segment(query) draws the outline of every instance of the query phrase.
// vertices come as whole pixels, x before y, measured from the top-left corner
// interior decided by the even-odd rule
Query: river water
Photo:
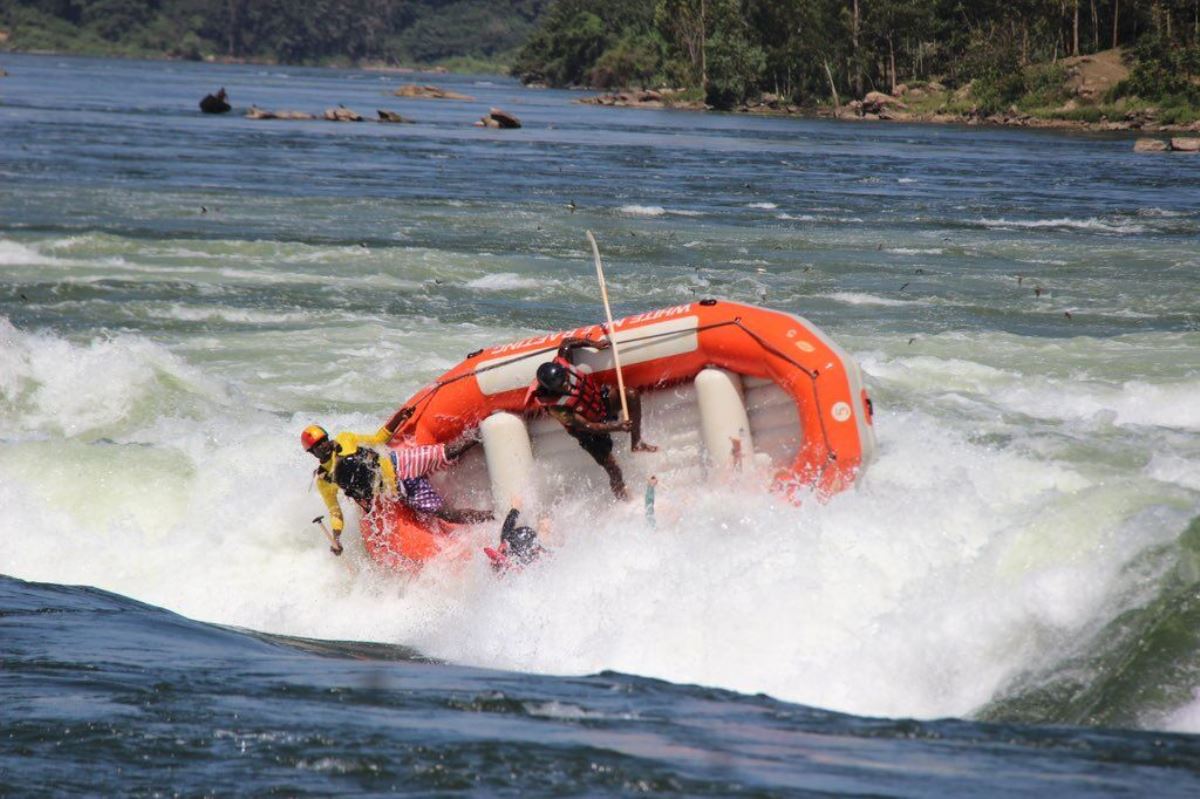
[[[1195,794],[1200,787],[1200,158],[1133,152],[1129,137],[1037,131],[873,124],[578,106],[569,92],[526,90],[509,79],[3,55],[0,103],[0,507],[0,677],[0,793],[309,793],[371,791],[790,793],[807,791],[910,795],[1040,792]],[[715,295],[803,314],[860,360],[875,402],[880,455],[854,491],[797,507],[744,486],[661,489],[657,531],[595,495],[555,509],[558,549],[539,566],[500,581],[482,559],[405,578],[372,567],[356,539],[334,560],[309,522],[322,508],[296,435],[308,423],[371,431],[417,388],[479,347],[600,319],[585,229],[599,238],[618,316]],[[244,120],[249,104],[271,109],[396,109],[415,125]],[[473,94],[474,101],[400,100],[389,92],[410,79]],[[525,127],[501,132],[471,126],[492,105],[516,113]],[[224,84],[235,114],[201,116],[197,100]]]

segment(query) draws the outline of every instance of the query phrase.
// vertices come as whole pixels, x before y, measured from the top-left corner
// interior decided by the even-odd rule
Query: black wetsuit
[[[521,564],[528,564],[537,558],[543,550],[539,544],[536,531],[527,526],[515,526],[520,512],[514,508],[509,511],[502,528],[501,537],[502,550],[510,557],[516,558]]]

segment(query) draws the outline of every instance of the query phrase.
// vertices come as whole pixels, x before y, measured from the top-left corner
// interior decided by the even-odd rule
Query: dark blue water
[[[1046,795],[1194,796],[1200,789],[1200,740],[1196,736],[972,723],[859,718],[736,693],[609,673],[573,678],[538,677],[432,663],[403,648],[273,637],[199,623],[100,590],[0,579],[0,796],[78,795],[181,796],[382,794],[573,795],[671,794],[724,796],[843,795],[881,796]]]

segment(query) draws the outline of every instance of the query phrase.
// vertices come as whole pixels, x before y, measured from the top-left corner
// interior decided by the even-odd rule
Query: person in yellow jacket
[[[341,554],[340,536],[345,524],[338,498],[339,490],[361,507],[364,513],[369,512],[376,498],[394,498],[404,501],[415,510],[455,523],[472,523],[495,518],[490,511],[449,508],[428,479],[429,474],[447,465],[479,442],[476,436],[467,434],[448,444],[387,447],[383,454],[377,448],[386,444],[393,435],[386,425],[370,436],[344,432],[332,437],[319,425],[310,425],[301,434],[301,445],[320,462],[315,474],[317,488],[329,512],[334,540],[334,552]]]

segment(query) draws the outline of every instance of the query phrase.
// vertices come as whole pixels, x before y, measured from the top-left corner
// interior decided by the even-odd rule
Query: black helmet
[[[561,364],[553,362],[547,362],[540,365],[537,370],[536,378],[539,385],[546,390],[558,393],[563,392],[567,379],[567,371]]]

